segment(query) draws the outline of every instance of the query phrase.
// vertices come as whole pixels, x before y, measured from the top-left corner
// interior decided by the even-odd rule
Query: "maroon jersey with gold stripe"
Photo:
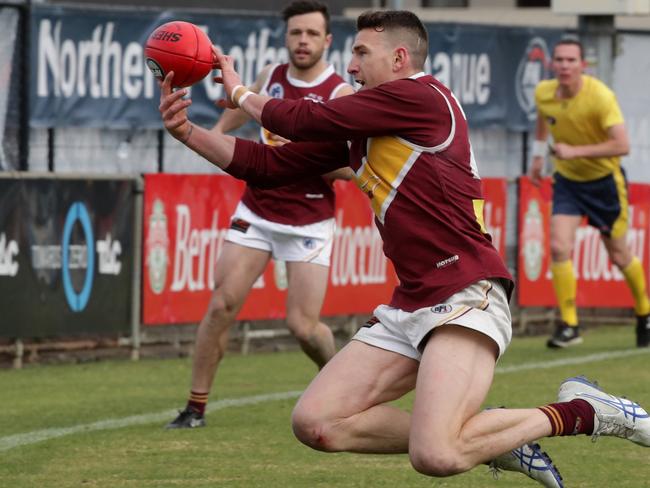
[[[334,214],[334,193],[330,184],[319,176],[301,182],[272,189],[263,189],[249,184],[242,199],[243,203],[256,214],[267,220],[283,224],[304,225],[332,218]],[[287,63],[272,68],[268,78],[260,93],[278,98],[295,99],[305,98],[320,102],[330,100],[345,83],[343,79],[335,73],[333,67],[329,66],[315,81],[309,83],[290,77]],[[274,145],[268,137],[269,132],[261,126],[260,140],[265,144]]]
[[[341,167],[340,158],[346,156],[355,172],[359,188],[367,194],[375,214],[375,220],[384,241],[384,253],[392,260],[400,282],[394,292],[390,305],[408,311],[437,304],[481,279],[502,279],[509,284],[508,291],[512,290],[512,279],[484,226],[481,184],[469,141],[467,124],[463,111],[451,92],[433,77],[421,73],[408,78],[384,83],[376,87],[324,103],[272,100],[265,105],[261,121],[269,130],[297,141],[323,141],[288,144],[274,151],[247,141],[237,140],[233,160],[226,170],[235,176],[261,184],[276,185],[292,174],[295,179]]]

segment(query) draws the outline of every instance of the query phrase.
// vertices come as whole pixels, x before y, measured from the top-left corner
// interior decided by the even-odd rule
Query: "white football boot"
[[[614,396],[604,392],[596,384],[589,381],[583,376],[569,378],[564,381],[559,388],[558,397],[558,402],[566,402],[576,399],[586,400],[595,410],[594,429],[591,439],[595,441],[601,435],[615,436],[626,439],[645,447],[650,447],[650,418],[647,412],[637,403],[623,397]]]
[[[500,471],[512,471],[522,473],[534,480],[546,488],[564,488],[562,477],[550,458],[541,448],[539,444],[535,443],[527,443],[520,447],[501,455],[488,464],[496,480]]]

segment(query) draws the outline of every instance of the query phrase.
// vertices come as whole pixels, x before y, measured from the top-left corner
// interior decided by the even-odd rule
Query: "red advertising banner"
[[[507,197],[507,180],[504,178],[482,178],[482,189],[485,201],[484,212],[485,227],[491,236],[493,244],[505,261],[506,256],[506,247]]]
[[[245,184],[228,176],[212,175],[184,175],[159,174],[145,176],[144,226],[143,295],[143,324],[194,323],[200,321],[206,309],[214,283],[215,266],[230,220],[243,191]],[[337,182],[336,231],[330,271],[330,281],[322,312],[326,315],[369,313],[380,303],[387,302],[397,281],[392,268],[382,251],[382,242],[374,224],[372,214],[365,195],[357,190],[353,183]],[[259,319],[282,318],[285,314],[286,288],[280,267],[277,271],[272,260],[265,272],[255,284],[238,318],[243,319]]]
[[[143,323],[147,325],[193,323],[200,321],[206,309],[214,284],[215,266],[230,220],[244,188],[243,183],[228,176],[155,174],[145,177],[144,220],[143,300]],[[336,181],[336,230],[333,248],[328,289],[322,311],[324,316],[370,313],[379,304],[388,302],[397,281],[392,266],[383,253],[383,244],[373,220],[373,215],[365,195],[351,182]],[[285,317],[286,285],[282,268],[271,261],[265,272],[255,284],[238,318],[242,320],[281,318]],[[505,255],[506,179],[485,179],[483,183],[486,196],[485,221],[496,247]]]
[[[556,300],[551,281],[549,235],[552,191],[550,178],[544,180],[540,187],[534,186],[526,176],[519,179],[519,233],[518,282],[519,304],[523,306],[556,306]],[[610,261],[597,229],[587,225],[585,220],[578,230],[572,258],[578,282],[577,291],[577,305],[587,307],[632,307],[633,299],[622,274]],[[648,242],[650,207],[650,185],[630,183],[629,187],[630,217],[630,225],[628,229],[628,242],[633,252],[642,262],[647,274],[648,270]]]

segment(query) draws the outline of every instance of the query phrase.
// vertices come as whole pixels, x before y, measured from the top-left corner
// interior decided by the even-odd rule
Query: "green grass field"
[[[537,485],[521,474],[505,473],[496,482],[483,465],[461,476],[434,480],[415,473],[406,456],[383,456],[321,453],[310,450],[294,439],[288,421],[297,394],[316,372],[311,363],[299,352],[227,356],[222,365],[211,402],[207,428],[188,431],[164,431],[163,424],[172,418],[174,407],[182,407],[187,393],[191,364],[189,359],[145,360],[139,362],[113,361],[73,365],[42,366],[0,371],[0,488],[127,487],[440,487],[521,487]],[[630,327],[604,327],[586,331],[584,345],[568,351],[549,351],[544,347],[545,337],[516,339],[502,361],[486,406],[506,405],[513,407],[534,406],[552,402],[562,379],[580,373],[599,381],[603,387],[615,394],[624,394],[650,408],[650,354],[632,348],[633,332]],[[593,444],[587,436],[546,440],[541,441],[562,472],[567,487],[650,487],[650,451],[620,439],[606,437]],[[409,395],[398,403],[408,410],[412,399]],[[269,399],[271,393],[287,393],[279,399]],[[247,398],[230,405],[223,400]]]

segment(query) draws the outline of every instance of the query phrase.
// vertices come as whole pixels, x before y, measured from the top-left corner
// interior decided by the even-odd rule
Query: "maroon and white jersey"
[[[296,142],[274,150],[237,139],[233,161],[227,169],[229,173],[257,184],[276,185],[292,174],[294,179],[340,167],[341,157],[347,157],[355,172],[359,188],[367,194],[375,214],[375,221],[384,241],[384,252],[392,260],[400,282],[394,292],[390,305],[408,311],[437,304],[481,279],[502,279],[508,282],[508,292],[512,287],[512,279],[485,229],[483,218],[483,199],[480,181],[470,146],[467,123],[463,111],[451,92],[434,77],[421,73],[408,78],[384,83],[377,87],[323,103],[312,103],[305,101],[269,101],[264,108],[261,121],[269,130],[297,141],[323,141],[319,142]]]
[[[335,196],[331,185],[319,176],[297,183],[271,189],[263,189],[252,185],[248,185],[242,199],[243,203],[258,216],[273,222],[295,225],[306,225],[334,217]],[[282,99],[308,99],[319,102],[326,101],[336,96],[337,92],[346,84],[342,78],[334,72],[334,68],[330,65],[318,78],[309,83],[290,77],[287,63],[272,68],[260,94]],[[262,126],[260,132],[261,141],[272,146],[274,142],[269,139],[269,132]]]

